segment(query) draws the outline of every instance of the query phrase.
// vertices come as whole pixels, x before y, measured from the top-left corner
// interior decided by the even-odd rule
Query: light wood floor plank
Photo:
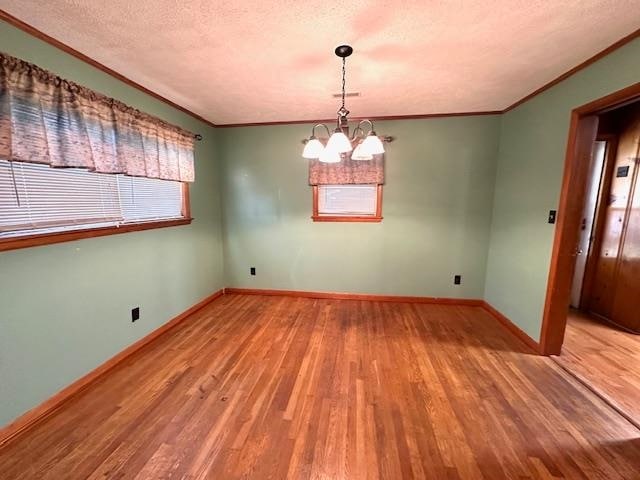
[[[475,307],[264,296],[227,295],[194,314],[180,326],[144,348],[39,425],[0,450],[0,478],[5,479],[301,479],[385,479],[422,478],[438,480],[640,479],[640,432],[548,358],[531,355],[483,309]]]
[[[638,425],[640,425],[640,335],[627,332],[588,314],[570,310],[567,322],[564,342],[561,355],[555,358],[562,366],[593,388]]]

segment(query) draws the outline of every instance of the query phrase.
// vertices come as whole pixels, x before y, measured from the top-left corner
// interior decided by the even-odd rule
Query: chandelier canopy
[[[348,45],[340,45],[335,50],[335,54],[342,59],[342,77],[341,106],[337,113],[337,124],[332,133],[327,125],[323,123],[315,125],[312,129],[311,136],[306,140],[302,156],[307,159],[315,159],[325,163],[338,163],[345,158],[357,161],[371,161],[375,155],[381,155],[385,152],[383,141],[392,141],[391,137],[379,137],[374,129],[373,122],[367,119],[360,121],[355,128],[351,137],[349,137],[348,115],[350,112],[345,107],[346,60],[353,52],[353,48]],[[316,128],[325,129],[326,137],[316,137]]]

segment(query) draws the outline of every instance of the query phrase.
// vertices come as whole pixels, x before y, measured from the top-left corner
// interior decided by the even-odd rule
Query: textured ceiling
[[[331,96],[340,90],[340,64],[332,49],[341,43],[352,44],[356,52],[347,60],[347,90],[361,95],[346,101],[353,116],[383,116],[501,110],[640,27],[640,5],[637,0],[469,0],[447,1],[423,0],[354,0],[337,2],[329,0],[156,0],[150,1],[0,0],[1,9],[159,94],[217,124],[284,121],[334,117],[339,101]]]

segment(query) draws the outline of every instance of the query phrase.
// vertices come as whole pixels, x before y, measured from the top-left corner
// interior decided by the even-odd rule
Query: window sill
[[[380,223],[384,217],[378,216],[339,216],[319,215],[317,216],[312,216],[313,222],[353,222],[376,223]]]
[[[192,222],[193,218],[183,218],[179,219],[137,223],[124,225],[117,227],[104,227],[54,233],[32,235],[20,237],[0,239],[0,251],[4,251],[52,244],[83,239],[152,229],[184,225],[188,225]]]

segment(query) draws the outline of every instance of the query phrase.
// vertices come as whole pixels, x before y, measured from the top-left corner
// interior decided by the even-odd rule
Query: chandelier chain
[[[346,58],[343,57],[342,60],[342,98],[341,96],[342,101],[342,105],[341,106],[343,110],[345,107],[345,88],[346,82],[345,78],[346,74]]]

